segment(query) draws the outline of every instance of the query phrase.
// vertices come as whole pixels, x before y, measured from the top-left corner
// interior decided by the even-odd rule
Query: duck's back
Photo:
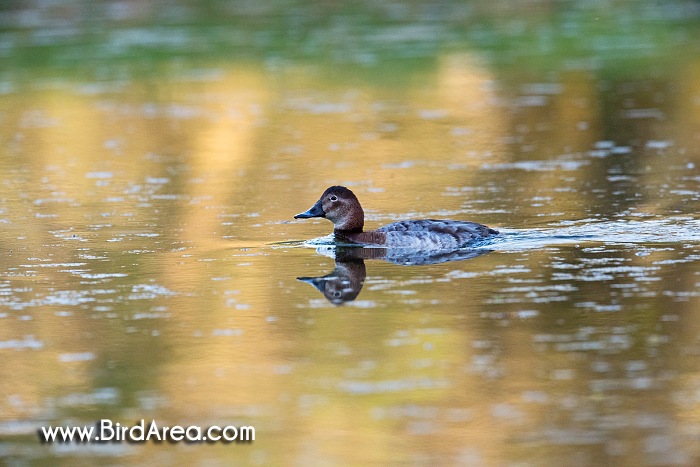
[[[485,239],[499,232],[479,223],[462,221],[426,219],[424,220],[412,220],[395,222],[381,227],[376,231],[386,233],[386,245],[390,247],[399,247],[429,249],[433,248],[452,249],[466,246],[476,241]]]

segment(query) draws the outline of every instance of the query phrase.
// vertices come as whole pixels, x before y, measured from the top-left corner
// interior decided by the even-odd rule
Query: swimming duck
[[[363,231],[364,223],[364,212],[355,194],[344,186],[331,186],[324,192],[319,200],[308,210],[294,216],[295,219],[304,218],[323,217],[334,223],[334,235],[338,240],[365,245],[377,245],[391,248],[434,249],[455,249],[464,247],[497,234],[498,231],[477,223],[464,221],[425,219],[395,222],[370,231]]]

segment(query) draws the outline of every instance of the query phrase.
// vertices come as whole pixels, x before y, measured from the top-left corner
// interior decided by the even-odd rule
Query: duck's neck
[[[353,237],[363,233],[363,230],[360,226],[360,228],[352,229],[343,229],[335,228],[334,231],[334,235],[341,238],[350,239]]]
[[[361,207],[357,206],[352,208],[352,212],[343,212],[339,215],[327,216],[334,224],[334,231],[337,232],[360,233],[363,231],[364,221],[364,213]]]
[[[367,244],[378,244],[383,245],[386,241],[386,233],[374,231],[363,232],[361,229],[354,231],[341,230],[335,229],[334,234],[336,238],[354,243]]]

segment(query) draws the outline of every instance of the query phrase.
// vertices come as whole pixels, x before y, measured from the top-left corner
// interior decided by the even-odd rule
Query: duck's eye
[[[331,195],[329,199],[330,199],[330,201],[334,202],[338,200],[338,197],[335,195]]]
[[[335,298],[339,298],[341,297],[341,293],[340,291],[337,291],[333,292],[333,297]]]

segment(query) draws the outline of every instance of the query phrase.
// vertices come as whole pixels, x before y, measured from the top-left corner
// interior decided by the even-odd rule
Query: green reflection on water
[[[273,68],[288,61],[320,65],[332,80],[363,77],[379,83],[391,75],[391,82],[408,77],[417,70],[433,68],[440,55],[468,50],[483,54],[492,62],[504,66],[506,71],[553,70],[568,66],[584,66],[637,74],[641,65],[659,65],[659,60],[684,60],[697,46],[692,39],[698,33],[697,6],[693,1],[654,2],[650,1],[567,2],[534,6],[527,2],[393,3],[375,2],[328,5],[324,2],[267,2],[253,7],[245,2],[176,2],[161,10],[156,1],[139,5],[102,2],[66,1],[33,6],[9,2],[0,8],[5,19],[1,26],[6,45],[1,60],[9,71],[29,70],[33,73],[49,70],[113,80],[126,68],[133,77],[151,73],[169,62],[163,73],[221,62],[243,63],[264,61]]]

